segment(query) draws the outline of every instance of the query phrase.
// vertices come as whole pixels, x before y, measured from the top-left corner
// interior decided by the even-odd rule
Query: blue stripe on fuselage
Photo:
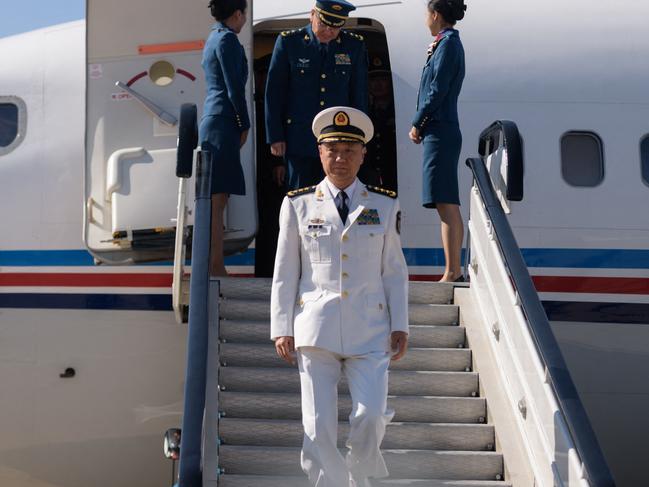
[[[620,269],[649,269],[649,250],[633,249],[566,249],[529,248],[521,250],[528,267],[557,268]],[[0,266],[13,267],[47,267],[90,266],[94,265],[93,257],[85,250],[17,250],[15,251],[0,251]],[[436,248],[404,248],[404,254],[408,265],[425,267],[430,266],[440,267],[444,265],[444,258],[442,249]],[[245,252],[226,258],[226,265],[237,266],[253,266],[255,257],[254,249],[249,249]],[[145,265],[172,265],[171,261],[154,264],[142,264]]]

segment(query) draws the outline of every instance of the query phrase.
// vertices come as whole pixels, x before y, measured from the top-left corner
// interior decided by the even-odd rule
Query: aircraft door
[[[84,242],[96,258],[109,264],[171,259],[174,248],[174,231],[178,197],[178,180],[175,175],[176,149],[180,108],[183,103],[196,103],[200,120],[206,90],[201,61],[204,44],[214,22],[204,0],[177,1],[173,0],[117,0],[111,1],[87,0],[87,74],[85,210]],[[256,213],[254,191],[254,160],[253,143],[248,142],[240,154],[246,180],[247,196],[231,196],[226,217],[226,248],[231,252],[244,251],[256,232]],[[247,53],[252,51],[252,31],[249,21],[238,36]],[[191,180],[188,187],[188,201],[193,201],[194,184]],[[247,96],[251,115],[252,91],[248,82]],[[249,1],[249,19],[253,7]],[[188,224],[194,223],[190,214]],[[248,140],[255,140],[252,132]]]

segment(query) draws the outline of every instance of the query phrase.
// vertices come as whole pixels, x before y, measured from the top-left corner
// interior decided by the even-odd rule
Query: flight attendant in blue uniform
[[[212,178],[211,183],[212,205],[212,236],[210,262],[210,272],[214,277],[227,275],[224,264],[223,249],[223,213],[230,194],[245,195],[245,182],[240,160],[240,148],[245,144],[250,126],[245,95],[245,87],[248,76],[248,65],[244,49],[237,37],[246,21],[247,0],[211,0],[209,5],[212,15],[216,21],[204,47],[202,65],[206,75],[207,91],[203,114],[199,129],[199,134],[202,150],[209,150],[212,155]]]
[[[464,51],[458,32],[452,27],[465,16],[466,6],[463,0],[429,0],[427,8],[427,26],[435,38],[428,51],[428,58],[423,70],[418,97],[417,110],[409,136],[413,143],[424,145],[422,205],[427,208],[437,208],[441,221],[441,230],[446,266],[442,281],[463,281],[460,258],[463,236],[463,224],[460,208],[457,171],[462,142],[459,124],[457,103],[465,74],[465,62]]]
[[[349,106],[368,113],[368,60],[366,48],[362,36],[341,30],[349,14],[356,7],[344,0],[318,0],[312,10],[310,24],[304,28],[283,32],[277,39],[270,64],[265,98],[267,141],[271,146],[272,155],[284,157],[287,166],[276,167],[274,177],[277,184],[286,183],[288,189],[295,189],[316,184],[322,180],[324,176],[319,159],[316,141],[311,131],[311,124],[316,114],[322,110],[334,106]]]

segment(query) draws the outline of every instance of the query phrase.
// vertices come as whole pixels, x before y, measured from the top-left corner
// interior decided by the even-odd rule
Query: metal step
[[[395,410],[394,422],[451,423],[484,423],[486,416],[486,401],[482,398],[467,398],[419,396],[389,396],[387,406]],[[219,395],[219,409],[229,418],[282,419],[301,420],[301,404],[299,394],[278,393],[240,392],[221,391]],[[351,411],[351,398],[346,395],[340,395],[338,402],[338,413],[340,419],[348,417]]]
[[[230,300],[220,300],[219,314],[221,318],[227,320],[266,321],[270,320],[270,305],[268,301],[264,300],[246,300],[242,299]],[[440,304],[409,304],[409,321],[411,325],[448,325],[457,324],[459,320],[459,309],[456,305]]]
[[[304,475],[300,476],[274,476],[252,475],[226,475],[219,476],[219,487],[310,487]],[[482,487],[512,487],[512,483],[499,481],[469,481],[447,480],[425,479],[383,479],[379,480],[372,480],[372,487]]]
[[[420,450],[384,450],[383,455],[391,476],[395,478],[442,478],[452,480],[497,480],[503,471],[503,460],[501,454],[493,452],[468,452]],[[300,448],[290,447],[263,447],[222,445],[219,449],[219,463],[225,474],[270,475],[295,475],[301,473],[300,462]]]
[[[247,300],[260,300],[269,302],[271,293],[272,280],[265,278],[220,278],[220,293],[222,297],[227,300],[233,299],[238,300],[242,299]],[[409,302],[420,304],[448,304],[452,303],[453,297],[453,283],[409,282]]]
[[[465,344],[465,331],[463,327],[443,325],[423,325],[421,326],[410,326],[409,346],[417,348],[462,348]],[[220,337],[222,341],[240,343],[253,343],[270,344],[270,325],[268,321],[261,320],[257,321],[245,320],[221,320],[220,325]]]
[[[461,397],[475,397],[479,392],[478,379],[478,374],[474,372],[401,371],[391,371],[389,375],[389,393],[393,395],[411,395]],[[219,380],[220,389],[238,392],[300,392],[300,382],[297,369],[280,368],[220,367]],[[343,373],[339,386],[339,392],[344,393],[348,391],[346,380]]]
[[[413,282],[409,282],[409,303],[414,304],[451,304],[453,300],[454,285],[450,283]]]
[[[490,425],[474,424],[402,423],[390,423],[387,427],[386,434],[381,447],[387,449],[456,450],[463,451],[492,451],[495,444],[494,428]],[[219,437],[225,445],[273,446],[286,446],[301,447],[304,433],[300,420],[238,419],[225,417],[220,420],[219,429]],[[341,422],[338,429],[339,446],[343,447],[349,432],[349,423]]]
[[[409,348],[406,357],[390,365],[391,370],[448,371],[466,371],[471,369],[471,351],[467,349],[429,348]],[[220,346],[220,362],[228,366],[247,367],[291,367],[288,363],[278,357],[273,344],[269,342],[265,344],[225,343]]]

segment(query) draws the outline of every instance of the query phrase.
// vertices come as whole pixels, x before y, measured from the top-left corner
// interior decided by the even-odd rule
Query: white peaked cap
[[[313,120],[312,131],[318,142],[361,142],[366,145],[374,136],[374,128],[371,119],[363,112],[354,108],[342,106],[337,106],[326,109],[317,114]]]

